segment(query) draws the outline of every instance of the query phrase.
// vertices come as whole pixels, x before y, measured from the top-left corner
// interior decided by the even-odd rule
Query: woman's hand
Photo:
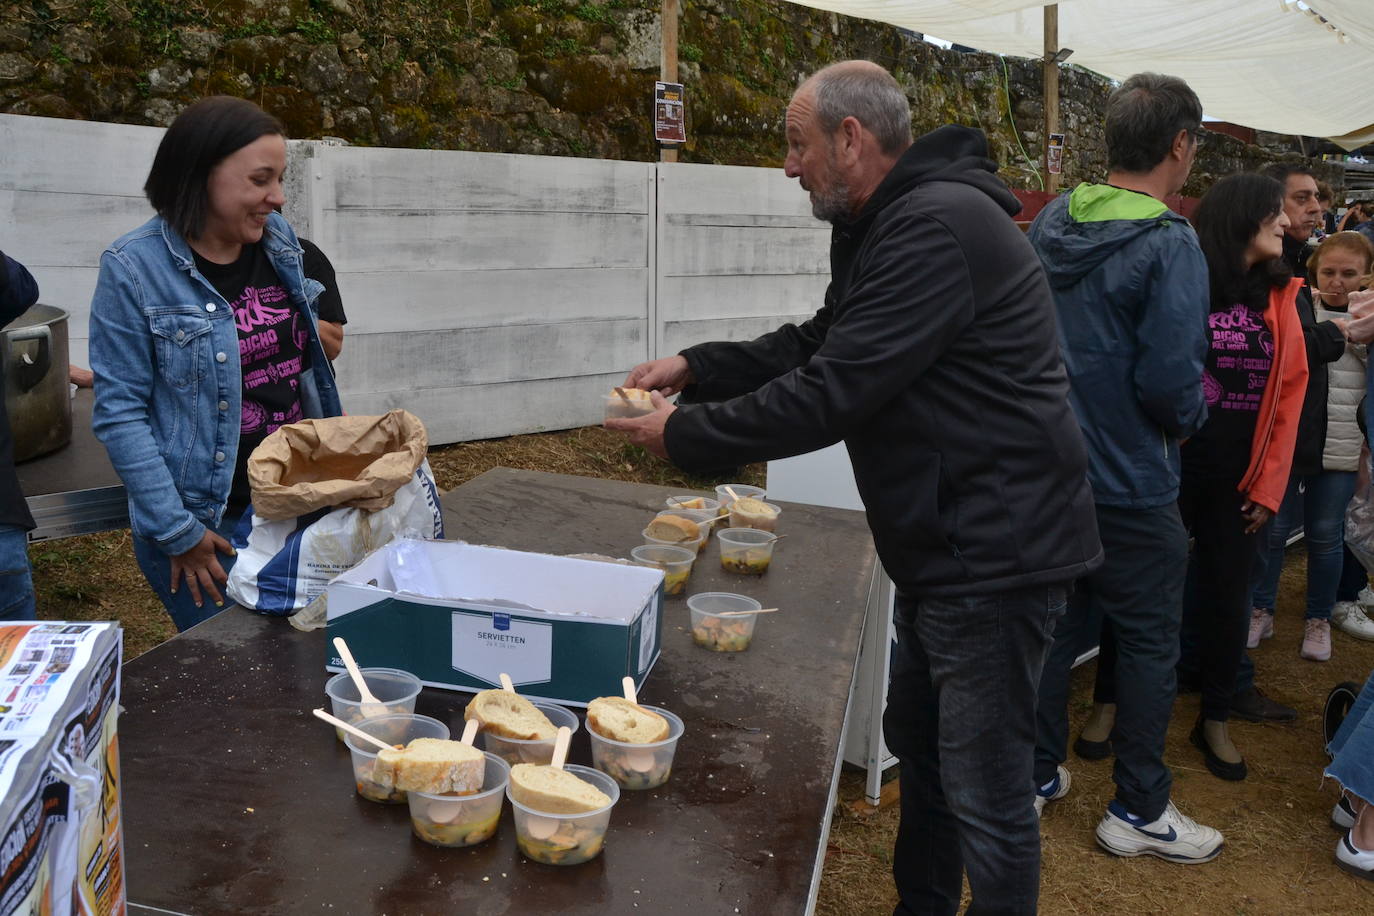
[[[1247,524],[1244,530],[1244,534],[1252,534],[1260,530],[1272,518],[1273,512],[1265,507],[1248,500],[1241,506],[1241,514]]]
[[[196,607],[203,607],[202,591],[210,596],[217,607],[223,607],[224,601],[216,583],[227,583],[227,574],[218,560],[217,553],[233,556],[236,552],[224,538],[207,528],[200,542],[185,553],[171,557],[171,574],[170,591],[174,596],[183,582],[189,589]]]

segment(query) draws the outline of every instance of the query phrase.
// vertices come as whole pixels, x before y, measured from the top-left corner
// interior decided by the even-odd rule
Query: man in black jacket
[[[27,532],[35,526],[20,488],[14,464],[12,439],[7,415],[5,411],[3,378],[0,376],[0,621],[33,619],[35,615],[35,598],[27,549]],[[11,323],[38,300],[38,288],[27,268],[0,251],[0,327]]]
[[[624,384],[669,394],[687,389],[699,403],[673,408],[656,393],[654,414],[606,423],[687,470],[785,457],[845,440],[881,559],[898,590],[895,622],[898,638],[884,722],[886,741],[901,762],[902,815],[893,862],[902,913],[955,913],[966,868],[975,912],[1032,913],[1037,905],[1040,845],[1032,774],[1035,686],[1070,584],[1101,562],[1082,436],[1069,406],[1050,293],[1036,255],[1010,217],[1020,205],[998,179],[979,130],[947,125],[911,143],[909,102],[892,77],[874,63],[848,60],[825,68],[799,87],[786,111],[786,173],[809,192],[815,216],[833,222],[830,287],[816,316],[746,343],[710,343],[634,368]]]

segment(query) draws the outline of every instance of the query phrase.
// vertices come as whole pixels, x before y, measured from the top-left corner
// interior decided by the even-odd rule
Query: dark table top
[[[129,903],[185,913],[461,913],[465,914],[614,913],[799,913],[805,909],[827,817],[843,722],[875,559],[862,513],[784,503],[778,531],[787,534],[766,576],[746,579],[720,570],[716,544],[707,545],[687,589],[746,593],[783,611],[761,617],[751,648],[744,653],[713,653],[692,645],[684,599],[666,600],[663,652],[640,694],[644,702],[670,708],[687,723],[669,783],[653,791],[624,793],[613,812],[603,855],[580,866],[548,866],[525,860],[516,849],[508,804],[496,837],[472,849],[439,849],[411,836],[406,806],[381,806],[356,797],[347,749],[308,710],[324,703],[324,633],[299,633],[286,623],[233,608],[128,663],[124,674],[120,736]],[[664,488],[498,468],[445,495],[447,537],[530,550],[627,555],[645,523],[671,491]],[[457,735],[469,694],[426,688],[416,710],[447,722]],[[585,724],[574,737],[571,761],[589,763]]]

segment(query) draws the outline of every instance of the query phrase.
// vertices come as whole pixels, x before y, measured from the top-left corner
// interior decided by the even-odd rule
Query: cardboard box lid
[[[479,605],[629,625],[650,600],[664,578],[661,569],[473,545],[465,542],[401,539],[389,543],[331,582],[331,587],[350,586],[380,590],[400,597],[447,605]],[[334,600],[330,600],[330,618],[336,617]]]

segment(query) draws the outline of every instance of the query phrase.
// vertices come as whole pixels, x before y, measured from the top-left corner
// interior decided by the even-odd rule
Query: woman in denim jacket
[[[102,255],[90,326],[90,357],[95,376],[94,426],[127,490],[135,551],[140,567],[181,631],[215,614],[225,604],[220,590],[234,559],[228,538],[248,503],[246,464],[249,453],[271,430],[298,419],[340,415],[341,407],[332,372],[321,345],[314,309],[321,285],[304,277],[298,238],[279,213],[287,151],[281,123],[248,101],[219,95],[199,101],[182,112],[162,138],[144,190],[158,215],[112,244]]]

